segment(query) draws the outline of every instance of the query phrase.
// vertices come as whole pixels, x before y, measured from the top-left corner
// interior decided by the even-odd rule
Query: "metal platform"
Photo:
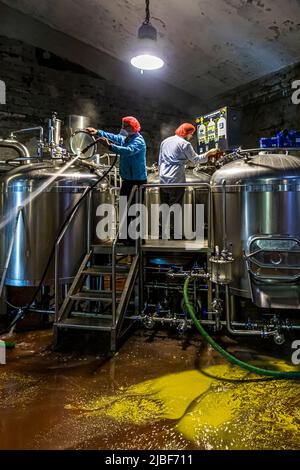
[[[103,317],[97,318],[95,316],[91,318],[89,317],[83,317],[67,318],[60,322],[56,322],[54,326],[57,328],[74,329],[84,330],[97,331],[105,331],[110,332],[112,328],[112,318],[104,319]]]
[[[154,240],[146,240],[142,247],[142,251],[147,252],[152,252],[150,251],[159,252],[200,252],[209,253],[212,251],[208,244],[208,240],[165,240],[158,239]]]
[[[112,242],[108,243],[96,245],[91,245],[94,254],[111,254],[112,252]],[[116,247],[116,255],[132,255],[136,254],[136,250],[137,251],[135,246],[126,246],[121,244],[117,244]]]

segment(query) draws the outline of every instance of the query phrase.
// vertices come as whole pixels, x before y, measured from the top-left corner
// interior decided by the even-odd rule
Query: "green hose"
[[[184,301],[189,314],[195,325],[200,333],[207,342],[218,352],[231,363],[253,373],[277,378],[280,379],[300,379],[300,372],[291,372],[277,371],[265,369],[260,368],[244,362],[240,360],[226,351],[211,338],[211,337],[205,330],[196,317],[194,311],[192,304],[190,302],[188,294],[188,288],[191,277],[190,277],[185,280],[183,289]]]

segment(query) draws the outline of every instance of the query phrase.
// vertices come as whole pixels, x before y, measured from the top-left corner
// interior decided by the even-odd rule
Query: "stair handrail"
[[[116,232],[116,235],[113,241],[112,246],[112,327],[115,328],[116,326],[116,246],[119,239],[120,233],[120,228],[123,226],[128,213],[128,209],[131,205],[133,199],[137,191],[138,187],[136,184],[132,189],[129,197],[127,202],[126,209],[123,214],[121,220],[119,220],[119,226]],[[137,248],[137,239],[136,241],[136,250]]]
[[[88,192],[91,186],[87,186],[82,194],[82,198],[77,206],[73,212],[56,242],[55,247],[55,263],[54,274],[55,296],[55,322],[58,318],[59,308],[59,272],[58,274],[59,268],[59,249],[61,242],[70,226],[71,223],[80,207],[81,207],[82,201],[86,201],[85,196]],[[89,213],[88,216],[89,219]]]

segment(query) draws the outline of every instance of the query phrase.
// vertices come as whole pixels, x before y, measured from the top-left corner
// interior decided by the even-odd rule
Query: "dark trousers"
[[[127,196],[127,199],[129,199],[132,190],[134,186],[138,186],[139,187],[145,184],[147,184],[147,180],[123,180],[122,183],[120,191],[120,196]],[[135,218],[131,216],[127,216],[127,226],[121,227],[120,228],[121,239],[127,239],[130,243],[134,244],[134,240],[130,239],[128,233],[128,227],[130,223],[130,222]],[[133,198],[131,205],[136,203],[138,202],[137,197],[137,192]],[[120,224],[122,219],[123,215],[121,212],[119,215]],[[129,211],[129,206],[128,209]]]
[[[185,191],[185,188],[161,188],[160,191],[160,200],[161,204],[166,204],[170,207],[175,204],[179,204],[182,205],[183,203],[183,199]],[[174,214],[172,213],[170,217],[170,239],[174,239],[175,235],[174,230],[174,225],[175,223],[174,218]],[[162,222],[161,220],[160,225],[162,234],[166,232],[166,228],[162,226]]]

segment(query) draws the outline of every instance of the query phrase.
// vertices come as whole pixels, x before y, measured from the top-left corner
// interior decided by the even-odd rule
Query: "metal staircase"
[[[92,249],[85,257],[61,306],[54,324],[54,330],[55,344],[58,344],[60,331],[70,329],[104,332],[110,334],[110,351],[116,351],[119,341],[133,322],[128,316],[127,321],[128,325],[124,326],[125,315],[127,311],[134,289],[138,272],[138,255],[134,254],[131,258],[131,264],[122,264],[117,262],[114,266],[114,271],[112,265],[97,265],[93,264],[94,252]]]
[[[67,226],[56,246],[55,259],[56,270],[55,275],[55,298],[56,309],[54,327],[54,346],[59,346],[61,335],[68,330],[77,330],[98,332],[100,341],[109,334],[109,351],[115,352],[123,335],[128,331],[135,321],[128,313],[128,307],[133,305],[135,308],[135,303],[132,299],[137,282],[139,263],[138,246],[125,246],[118,244],[120,228],[113,240],[106,244],[89,245],[88,250],[61,305],[59,301],[59,279],[58,268],[59,246],[67,229]],[[136,190],[134,187],[127,204],[130,205]],[[122,260],[127,257],[127,263]],[[101,259],[101,265],[96,263]]]

